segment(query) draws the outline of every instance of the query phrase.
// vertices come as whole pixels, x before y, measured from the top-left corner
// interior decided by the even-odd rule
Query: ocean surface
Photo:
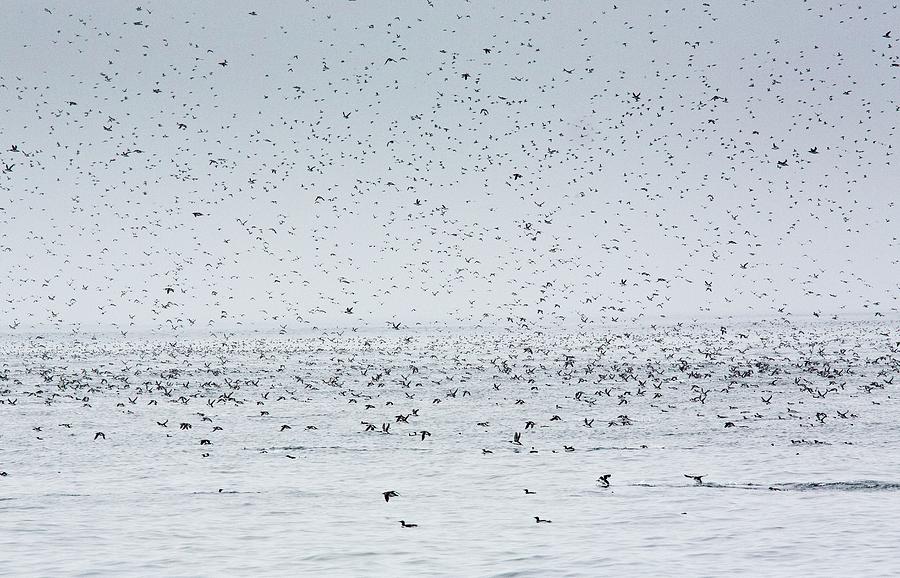
[[[900,385],[900,333],[895,322],[788,322],[783,320],[732,325],[674,325],[623,330],[558,331],[402,330],[204,337],[9,335],[0,340],[0,558],[0,575],[106,576],[311,575],[323,576],[896,575],[900,572],[900,431],[896,388]],[[609,488],[597,478],[609,473]]]

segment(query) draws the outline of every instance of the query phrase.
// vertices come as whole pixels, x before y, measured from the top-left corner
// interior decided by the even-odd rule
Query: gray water
[[[887,575],[900,573],[900,461],[896,394],[900,337],[893,323],[793,324],[776,322],[727,327],[646,327],[630,333],[436,331],[179,338],[6,337],[0,345],[0,486],[0,575],[577,575]],[[386,503],[381,493],[391,489],[400,494]],[[705,475],[701,486],[684,474]],[[596,478],[609,473],[610,488]]]

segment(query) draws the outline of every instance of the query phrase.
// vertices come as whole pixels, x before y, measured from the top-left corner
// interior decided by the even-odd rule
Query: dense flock
[[[199,339],[42,338],[4,341],[0,396],[3,413],[28,417],[3,433],[7,448],[47,446],[64,452],[67,446],[128,447],[136,435],[215,466],[219,453],[245,452],[245,460],[293,459],[332,447],[390,447],[426,450],[435,444],[487,456],[512,452],[588,452],[600,447],[640,450],[656,446],[675,431],[702,433],[735,443],[762,436],[779,445],[854,444],[868,428],[875,405],[892,405],[900,344],[890,324],[758,322],[729,327],[648,325],[630,332],[486,333],[455,331],[328,332],[295,337],[233,334]],[[632,483],[613,474],[611,485]]]

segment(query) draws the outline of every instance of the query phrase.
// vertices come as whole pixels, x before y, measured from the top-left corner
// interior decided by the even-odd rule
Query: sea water
[[[0,537],[0,572],[4,575],[319,575],[500,576],[897,574],[900,570],[900,433],[896,395],[900,339],[892,323],[811,323],[765,322],[731,326],[648,326],[631,331],[592,329],[545,331],[434,330],[277,335],[102,337],[6,336],[0,349]],[[400,495],[386,502],[382,494],[391,489]],[[596,479],[611,473],[609,488]],[[704,475],[700,485],[684,474]]]

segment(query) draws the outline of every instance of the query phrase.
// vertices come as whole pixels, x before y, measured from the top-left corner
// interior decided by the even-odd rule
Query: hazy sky
[[[403,2],[6,2],[0,29],[0,255],[3,329],[46,326],[199,328],[263,322],[294,328],[307,324],[382,325],[388,320],[505,323],[509,317],[536,325],[611,323],[663,316],[885,313],[897,312],[899,291],[897,124],[900,117],[900,13],[893,2],[473,2]]]

